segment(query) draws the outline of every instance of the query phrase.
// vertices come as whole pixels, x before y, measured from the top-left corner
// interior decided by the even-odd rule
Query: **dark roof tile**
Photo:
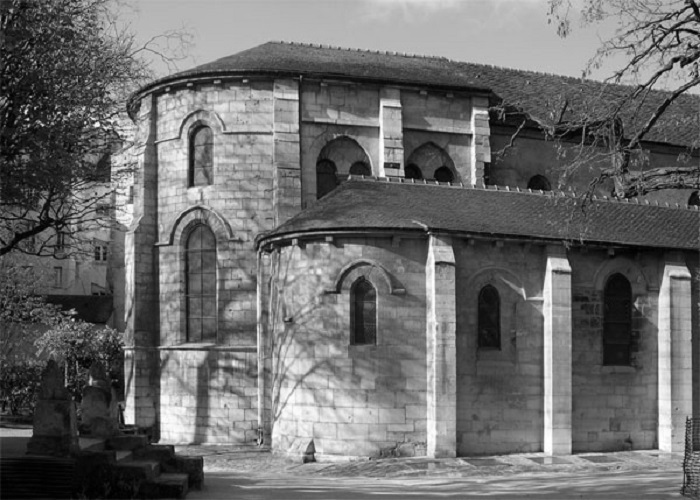
[[[254,73],[299,75],[376,81],[483,91],[492,93],[492,97],[524,112],[537,121],[547,123],[566,100],[568,110],[565,119],[582,114],[595,115],[630,92],[630,87],[549,74],[455,61],[440,57],[418,56],[387,52],[358,50],[307,44],[276,42],[269,42],[238,53],[156,81],[144,87],[142,93],[156,86],[192,77]],[[646,140],[684,146],[696,146],[700,137],[700,97],[687,94],[681,96],[666,112],[662,118],[647,136]],[[631,107],[625,114],[625,129],[628,136],[644,124],[650,113],[668,94],[661,92],[651,92],[640,104],[639,114]]]
[[[313,206],[303,211],[271,232],[258,237],[259,244],[272,238],[301,233],[338,231],[347,232],[372,230],[421,231],[427,229],[485,236],[526,238],[676,249],[700,250],[700,211],[693,208],[674,208],[619,201],[589,200],[582,209],[583,199],[560,193],[535,193],[429,184],[352,178]]]

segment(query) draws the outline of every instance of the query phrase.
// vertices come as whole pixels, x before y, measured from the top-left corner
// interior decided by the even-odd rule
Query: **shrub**
[[[0,360],[0,398],[3,402],[3,410],[7,406],[11,415],[20,415],[24,409],[33,412],[37,393],[41,379],[41,373],[44,366],[39,361],[31,359],[21,359],[17,358],[10,360],[4,359]]]
[[[66,385],[77,402],[81,400],[83,390],[88,381],[90,366],[96,361],[101,361],[114,384],[120,380],[123,363],[123,342],[119,333],[114,329],[107,327],[102,328],[71,318],[65,320],[43,334],[36,342],[37,347],[51,356],[65,366]]]

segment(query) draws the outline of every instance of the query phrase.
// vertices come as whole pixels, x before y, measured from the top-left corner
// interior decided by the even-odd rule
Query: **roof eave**
[[[326,237],[365,237],[369,236],[404,237],[416,238],[433,234],[441,234],[456,237],[486,240],[496,240],[520,243],[552,244],[609,248],[629,248],[690,251],[697,250],[692,247],[661,245],[655,244],[600,240],[530,235],[520,235],[446,229],[428,227],[415,229],[386,227],[382,228],[366,228],[351,227],[347,228],[307,229],[277,232],[261,233],[255,238],[255,246],[257,251],[265,251],[266,247],[296,239],[301,240],[319,239]]]
[[[490,96],[495,95],[492,89],[488,87],[429,83],[406,79],[394,79],[353,76],[335,72],[321,73],[312,71],[259,69],[230,69],[218,70],[204,70],[187,72],[171,75],[155,80],[136,91],[127,99],[127,110],[131,119],[135,122],[135,110],[136,102],[149,93],[157,91],[178,83],[189,83],[197,81],[209,80],[213,78],[239,77],[246,76],[252,77],[257,76],[295,78],[330,79],[375,84],[388,84],[426,88],[438,90],[466,92],[476,95]]]

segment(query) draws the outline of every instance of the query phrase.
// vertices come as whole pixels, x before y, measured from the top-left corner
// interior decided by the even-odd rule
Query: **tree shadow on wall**
[[[182,351],[176,356],[167,350],[161,351],[160,373],[164,374],[162,393],[168,398],[167,409],[161,403],[161,419],[166,418],[169,429],[176,429],[183,439],[189,435],[189,442],[196,443],[219,441],[223,438],[228,441],[236,440],[235,431],[241,432],[238,437],[245,440],[246,432],[251,430],[250,425],[231,416],[228,410],[245,410],[248,405],[239,403],[252,397],[245,392],[246,386],[255,387],[252,383],[247,385],[245,380],[255,380],[257,375],[256,366],[250,361],[251,353],[244,353],[243,359],[233,357],[224,352],[215,351],[206,348],[196,351]],[[169,416],[166,412],[172,412]]]
[[[318,291],[323,289],[322,279],[315,275],[309,279],[309,274],[301,273],[297,275],[290,273],[291,257],[282,265],[280,254],[276,253],[273,265],[270,298],[270,315],[268,325],[268,334],[271,340],[271,361],[272,365],[271,382],[271,421],[273,428],[279,421],[287,406],[294,403],[293,399],[300,389],[306,388],[310,389],[315,388],[318,381],[317,377],[328,377],[334,372],[331,360],[326,356],[317,356],[315,348],[327,347],[331,340],[325,325],[333,322],[333,318],[320,320],[322,316],[321,312],[331,312],[330,308],[326,311],[322,311],[324,304],[323,296],[318,296]],[[286,290],[294,290],[299,288],[313,291],[300,300],[300,295],[295,295],[294,309],[290,309],[283,297]],[[319,403],[317,394],[314,390],[311,394],[313,399],[308,404]],[[328,341],[325,346],[318,344],[318,340]]]

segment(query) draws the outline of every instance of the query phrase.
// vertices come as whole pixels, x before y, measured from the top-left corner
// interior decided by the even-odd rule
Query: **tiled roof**
[[[183,79],[196,77],[253,73],[316,76],[372,81],[490,92],[493,98],[523,111],[540,123],[550,123],[552,114],[557,114],[566,100],[566,118],[583,115],[595,117],[596,112],[610,107],[611,103],[631,91],[628,87],[562,76],[455,61],[440,57],[428,57],[389,52],[369,51],[296,43],[269,42],[238,53],[156,81],[140,90],[145,92],[156,86]],[[686,94],[682,96],[667,110],[662,119],[647,136],[646,140],[684,146],[697,144],[700,137],[700,97]],[[625,115],[625,129],[628,136],[644,124],[651,111],[668,95],[662,92],[652,92],[640,103],[639,114],[631,110]]]
[[[309,233],[368,231],[418,231],[433,230],[485,236],[577,241],[616,245],[699,250],[700,246],[700,211],[695,207],[671,207],[640,204],[630,201],[589,200],[582,211],[582,199],[561,193],[517,192],[491,186],[487,189],[442,185],[356,178],[352,178],[334,191],[271,232],[258,237],[258,245],[272,238]]]

